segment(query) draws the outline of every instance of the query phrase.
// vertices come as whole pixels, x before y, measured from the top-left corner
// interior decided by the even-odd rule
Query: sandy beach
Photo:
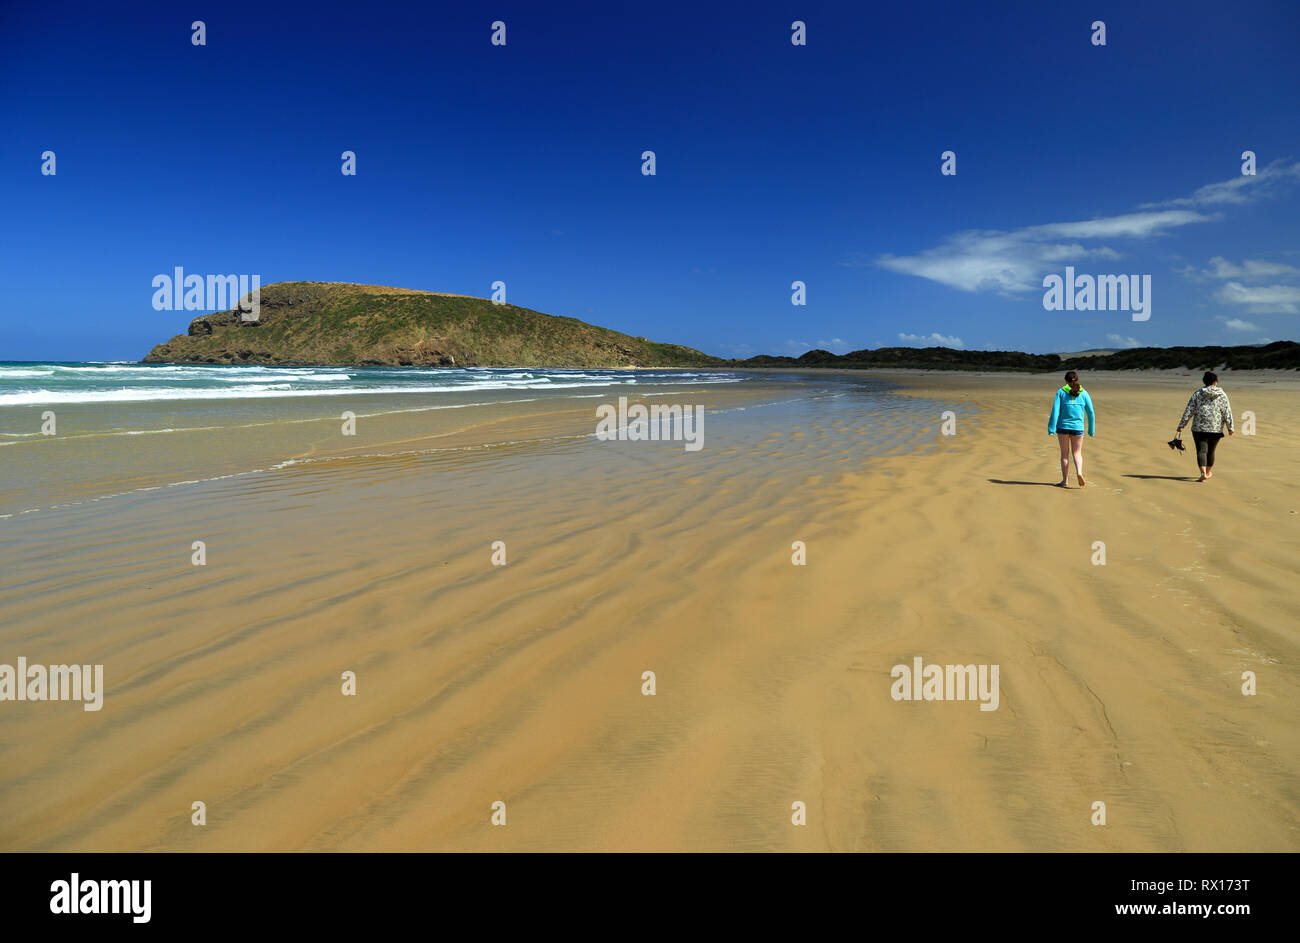
[[[708,406],[705,448],[689,455],[675,442],[594,442],[593,398],[459,411],[431,432],[420,413],[384,415],[368,442],[334,443],[335,403],[326,425],[270,426],[249,436],[260,473],[227,477],[225,440],[136,436],[157,460],[114,458],[71,443],[29,514],[16,487],[2,494],[12,515],[0,521],[0,662],[104,664],[105,699],[99,712],[70,703],[0,703],[0,850],[1218,851],[1300,851],[1300,593],[1300,498],[1292,477],[1300,459],[1300,377],[1223,375],[1238,422],[1253,411],[1257,434],[1224,441],[1213,481],[1197,484],[1194,458],[1165,447],[1196,381],[1187,375],[1083,375],[1097,408],[1098,437],[1086,440],[1087,488],[1057,489],[1057,446],[1045,423],[1059,376],[915,373],[819,378],[796,396],[788,386],[681,388],[674,399]],[[927,664],[999,666],[997,710],[968,701],[895,701],[890,671],[919,657]],[[78,485],[75,464],[152,469],[155,477]],[[868,379],[903,387],[887,394],[858,389]],[[194,540],[205,541],[207,565],[191,565]],[[956,435],[940,434],[943,411],[955,413]],[[193,802],[206,803],[206,825],[192,825]],[[806,804],[806,826],[791,824],[794,802]],[[1243,672],[1254,672],[1258,693],[1242,694]],[[506,804],[505,827],[491,824],[496,801]],[[505,543],[506,566],[493,565],[494,541]],[[356,673],[356,695],[341,693],[347,671]],[[193,483],[151,491],[164,478]]]

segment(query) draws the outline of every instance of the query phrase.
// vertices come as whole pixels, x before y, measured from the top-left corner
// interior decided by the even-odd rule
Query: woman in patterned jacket
[[[1180,434],[1191,417],[1193,436],[1196,446],[1198,464],[1201,475],[1197,482],[1203,482],[1212,477],[1217,444],[1223,437],[1223,427],[1227,429],[1228,435],[1234,435],[1234,422],[1227,394],[1218,385],[1218,376],[1213,372],[1206,372],[1203,376],[1204,386],[1193,393],[1185,409],[1177,429]]]

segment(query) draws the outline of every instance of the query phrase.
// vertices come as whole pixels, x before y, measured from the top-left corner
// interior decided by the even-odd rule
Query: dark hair
[[[1064,378],[1066,382],[1077,382],[1079,378],[1076,371],[1071,370],[1066,373]]]
[[[1207,387],[1217,382],[1218,378],[1217,374],[1211,371],[1207,371],[1203,376],[1203,384]]]

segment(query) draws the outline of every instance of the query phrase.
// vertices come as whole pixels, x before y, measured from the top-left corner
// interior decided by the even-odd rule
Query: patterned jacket
[[[1227,394],[1217,386],[1208,386],[1197,390],[1190,398],[1179,423],[1180,429],[1187,424],[1189,416],[1192,420],[1192,431],[1197,432],[1222,433],[1225,424],[1230,431],[1234,428],[1233,418]]]

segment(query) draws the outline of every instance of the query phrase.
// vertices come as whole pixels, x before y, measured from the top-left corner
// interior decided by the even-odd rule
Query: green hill
[[[282,282],[261,288],[259,320],[245,323],[236,309],[193,318],[186,333],[154,347],[142,361],[148,363],[310,365],[509,366],[568,367],[647,367],[716,365],[723,361],[686,347],[649,341],[578,321],[479,298],[388,287],[340,283]]]
[[[1067,358],[1066,367],[1081,369],[1180,369],[1199,370],[1223,367],[1232,370],[1278,369],[1300,369],[1300,343],[1289,341],[1277,341],[1265,345],[1150,348],[1136,348],[1117,351],[1102,356]]]
[[[1037,355],[1013,351],[970,351],[939,347],[920,348],[904,347],[859,350],[840,355],[819,349],[809,351],[799,357],[761,355],[742,361],[731,361],[735,366],[764,367],[798,367],[856,369],[1002,370],[1043,371],[1056,369],[1061,362],[1057,354]]]
[[[744,360],[726,361],[727,365],[738,367],[775,367],[861,369],[996,370],[1038,372],[1050,372],[1067,369],[1090,370],[1190,369],[1197,370],[1224,367],[1234,370],[1272,369],[1300,369],[1300,343],[1279,340],[1263,346],[1139,348],[1108,352],[1081,352],[1075,355],[1031,354],[1014,351],[957,350],[943,347],[866,349],[839,355],[820,349],[809,351],[799,357],[760,355]]]

